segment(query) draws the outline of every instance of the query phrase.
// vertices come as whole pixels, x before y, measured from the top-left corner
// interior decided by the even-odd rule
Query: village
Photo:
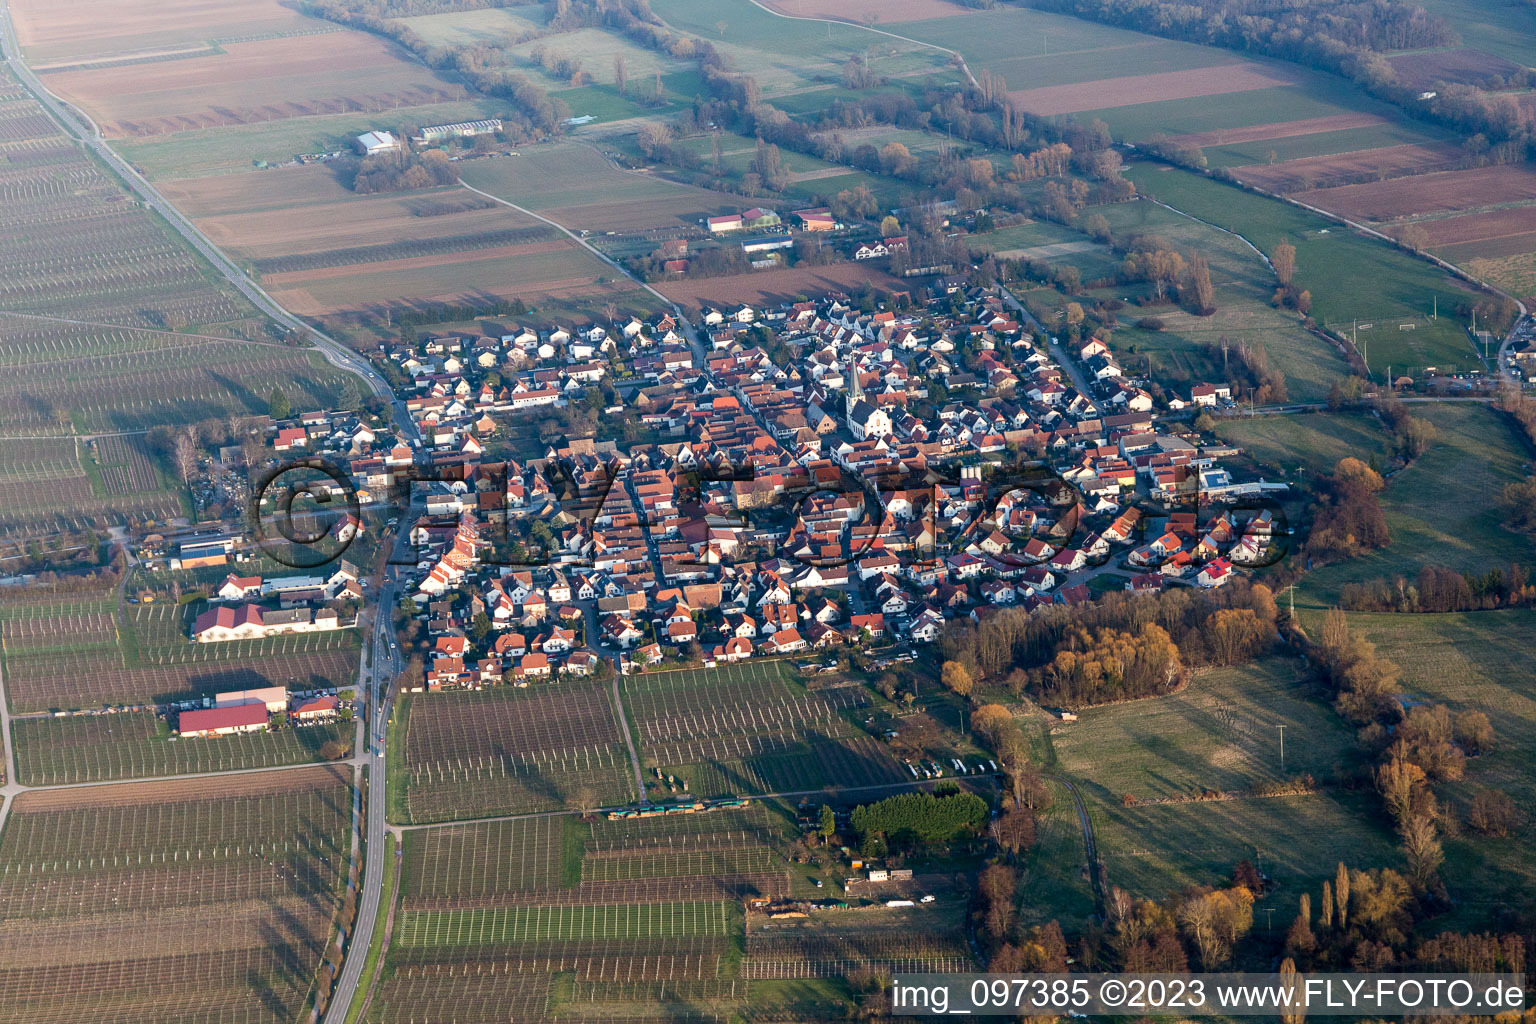
[[[997,292],[958,288],[917,307],[903,294],[883,308],[862,308],[840,294],[768,308],[705,309],[697,329],[673,315],[583,327],[511,325],[496,337],[432,336],[376,353],[423,439],[408,443],[362,413],[311,414],[270,428],[276,459],[316,455],[345,469],[362,500],[410,512],[409,551],[392,559],[386,578],[407,593],[400,612],[418,625],[419,670],[406,672],[406,691],[468,688],[637,671],[669,661],[709,667],[756,657],[811,657],[852,647],[900,652],[937,640],[948,619],[983,619],[998,608],[1087,603],[1108,592],[1154,593],[1168,586],[1218,587],[1265,559],[1286,528],[1273,500],[1286,485],[1237,479],[1220,461],[1237,450],[1203,440],[1180,421],[1185,410],[1232,408],[1226,385],[1200,385],[1156,408],[1147,390],[1125,377],[1102,342],[1085,337],[1062,366]],[[363,595],[360,569],[345,559],[306,574],[265,578],[229,574],[189,636],[207,644],[348,627],[333,608]],[[184,544],[172,564],[201,566],[239,556],[239,535]],[[607,438],[571,439],[564,431],[581,414],[598,416]],[[363,521],[349,514],[332,525],[331,539],[355,540]]]

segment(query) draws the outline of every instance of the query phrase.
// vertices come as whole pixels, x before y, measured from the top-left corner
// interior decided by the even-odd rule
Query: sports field
[[[1297,315],[1273,308],[1274,275],[1260,254],[1238,237],[1150,202],[1140,201],[1096,208],[1091,212],[1103,215],[1117,238],[1123,242],[1137,235],[1151,235],[1165,240],[1181,253],[1199,252],[1209,260],[1218,310],[1209,317],[1196,317],[1171,304],[1140,309],[1129,306],[1119,314],[1124,325],[1113,333],[1112,346],[1124,365],[1139,371],[1151,370],[1153,378],[1181,392],[1226,371],[1215,348],[1224,337],[1235,347],[1240,341],[1263,349],[1271,366],[1285,374],[1289,401],[1318,401],[1326,396],[1330,383],[1348,369],[1336,348],[1302,328]],[[1161,331],[1140,330],[1133,323],[1142,316],[1152,316],[1164,323]],[[1104,293],[1110,298],[1144,291],[1117,286]]]
[[[1313,317],[1339,330],[1355,322],[1378,322],[1383,329],[1368,341],[1370,366],[1380,374],[1390,364],[1404,370],[1432,365],[1444,372],[1474,365],[1475,354],[1464,322],[1446,312],[1475,300],[1475,293],[1429,263],[1407,255],[1385,243],[1362,237],[1306,211],[1179,169],[1150,164],[1132,166],[1127,172],[1140,190],[1187,213],[1239,233],[1267,253],[1284,240],[1297,247],[1297,284],[1313,294]],[[1441,317],[1435,321],[1428,320],[1437,299]],[[1412,330],[1397,329],[1402,322],[1415,324]]]

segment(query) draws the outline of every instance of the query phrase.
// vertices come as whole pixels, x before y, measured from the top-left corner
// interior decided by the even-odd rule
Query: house
[[[881,639],[885,633],[884,615],[879,614],[852,615],[850,622],[852,632],[856,635],[865,630],[869,631],[870,639]]]
[[[669,643],[677,645],[684,645],[694,642],[698,635],[697,625],[690,619],[685,618],[680,620],[669,622],[666,628],[666,637]]]
[[[180,737],[210,737],[264,731],[268,728],[268,711],[265,704],[255,702],[203,709],[198,709],[181,712],[178,717],[177,730]]]
[[[256,639],[266,635],[263,618],[263,609],[254,603],[235,606],[227,606],[205,611],[194,622],[192,637],[197,642],[219,642],[246,639]]]
[[[728,640],[723,644],[714,648],[712,652],[713,659],[717,661],[731,662],[738,661],[751,657],[753,651],[752,642],[748,638],[737,636]]]
[[[223,601],[238,601],[259,595],[262,589],[262,580],[261,576],[240,577],[230,573],[216,592],[216,599]]]
[[[303,722],[328,721],[336,717],[339,712],[339,702],[337,697],[327,695],[309,699],[296,704],[293,708],[291,714],[296,721]]]
[[[1191,393],[1191,404],[1198,406],[1211,407],[1216,406],[1218,402],[1231,400],[1231,393],[1229,385],[1221,385],[1201,384],[1193,387]]]
[[[718,234],[742,229],[744,225],[741,214],[733,214],[707,218],[707,225],[710,232]]]
[[[1215,588],[1223,585],[1230,581],[1234,574],[1231,563],[1224,558],[1216,558],[1207,563],[1196,576],[1195,581],[1198,586],[1205,588]]]

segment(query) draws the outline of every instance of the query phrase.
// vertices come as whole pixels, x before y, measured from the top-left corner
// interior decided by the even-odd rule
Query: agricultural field
[[[1378,148],[1359,149],[1232,168],[1232,173],[1242,181],[1270,191],[1284,193],[1300,192],[1302,201],[1351,216],[1347,202],[1329,201],[1335,192],[1362,187],[1352,184],[1367,176],[1371,179],[1391,178],[1390,188],[1403,188],[1407,183],[1397,179],[1407,176],[1421,176],[1452,168],[1465,159],[1465,154],[1455,147],[1445,144],[1427,145],[1409,143]]]
[[[430,44],[440,46],[473,45],[504,46],[517,40],[527,33],[538,32],[548,24],[548,10],[538,2],[529,4],[488,9],[456,11],[393,19],[414,32]]]
[[[917,908],[864,907],[856,912],[822,915],[809,919],[751,918],[747,930],[742,975],[754,981],[817,978],[843,978],[855,971],[934,973],[976,970],[976,965],[967,946],[964,905],[959,900],[947,899],[934,905]]]
[[[112,600],[81,602],[58,600],[8,602],[0,611],[7,692],[15,713],[129,703],[162,702],[224,690],[279,685],[302,689],[346,685],[355,677],[359,642],[353,630],[283,636],[263,640],[200,645],[187,640],[189,624],[201,605],[130,605],[115,613]],[[57,622],[71,623],[70,642],[61,642]],[[132,757],[126,750],[102,757]]]
[[[872,33],[865,28],[784,18],[746,0],[656,0],[651,9],[668,25],[711,42],[737,69],[755,77],[762,86],[764,98],[773,101],[779,97],[841,84],[840,69],[850,54],[875,49],[874,67],[884,76],[916,84],[926,80],[955,81],[958,74],[949,66],[949,54],[933,46],[907,40],[918,38],[907,24],[898,34],[906,39]]]
[[[172,57],[183,51],[197,52],[219,42],[245,38],[297,35],[330,30],[326,22],[309,18],[276,0],[242,0],[238,3],[219,0],[166,0],[152,5],[124,3],[119,0],[82,0],[65,5],[26,0],[10,8],[18,39],[30,64],[39,65],[113,61],[153,56]]]
[[[105,715],[79,715],[62,718],[43,717],[15,719],[14,732],[19,782],[34,786],[72,784],[182,774],[275,767],[324,759],[320,748],[327,743],[350,748],[354,730],[351,722],[285,727],[276,731],[205,739],[174,739],[170,724],[149,711]]]
[[[970,8],[948,0],[770,0],[766,6],[783,15],[796,18],[824,18],[849,21],[873,27],[949,16],[967,12]]]
[[[461,174],[466,184],[546,216],[567,228],[600,231],[696,230],[706,217],[742,211],[752,204],[743,197],[690,187],[640,173],[624,171],[590,146],[572,143],[524,147],[516,157],[474,161],[462,166]]]
[[[316,768],[175,783],[151,783],[26,793],[16,798],[0,847],[0,1019],[31,1024],[61,1024],[80,1020],[143,1019],[190,1024],[194,1020],[260,1022],[296,1020],[312,996],[344,884],[350,814],[350,774]]]
[[[1424,0],[1422,6],[1429,12],[1444,18],[1453,24],[1465,45],[1494,54],[1521,65],[1536,65],[1536,27],[1532,23],[1525,5],[1517,0]]]
[[[855,292],[866,286],[885,291],[910,291],[912,284],[871,265],[867,263],[846,263],[759,271],[733,276],[660,282],[655,286],[667,297],[692,311],[706,305],[729,306],[748,304],[763,306],[794,300],[798,297],[820,295],[833,291]]]
[[[1324,607],[1335,602],[1339,589],[1346,582],[1403,576],[1413,579],[1424,565],[1443,565],[1459,571],[1482,571],[1516,562],[1529,564],[1536,559],[1536,546],[1528,537],[1506,529],[1498,503],[1504,485],[1521,478],[1531,455],[1524,439],[1501,413],[1476,403],[1412,405],[1412,415],[1431,421],[1438,431],[1437,443],[1405,469],[1391,476],[1381,497],[1392,540],[1388,547],[1308,573],[1298,588],[1298,609]]]
[[[81,449],[69,433],[131,431],[266,409],[265,396],[274,385],[283,386],[297,410],[332,405],[346,377],[311,351],[280,344],[245,301],[225,286],[107,173],[63,136],[17,85],[0,86],[0,277],[0,427],[8,434],[50,434],[46,441],[16,443],[0,463],[0,524],[17,537],[54,529],[121,524],[128,515],[157,520],[182,513],[182,498],[136,440],[107,439]]]
[[[1131,166],[1127,173],[1141,191],[1184,212],[1242,235],[1267,254],[1283,240],[1297,247],[1297,285],[1312,292],[1314,319],[1336,330],[1349,330],[1353,322],[1373,324],[1374,335],[1361,335],[1373,371],[1383,373],[1389,364],[1411,374],[1422,372],[1425,365],[1436,366],[1443,372],[1479,365],[1467,328],[1468,322],[1452,312],[1475,301],[1477,294],[1436,267],[1379,241],[1360,236],[1306,211],[1179,169],[1148,164]],[[1439,320],[1428,319],[1438,299]]]
[[[1273,272],[1255,249],[1238,237],[1144,200],[1095,208],[1091,212],[1103,215],[1119,241],[1145,233],[1163,238],[1181,252],[1198,252],[1208,258],[1218,311],[1208,317],[1197,317],[1176,306],[1128,307],[1119,314],[1124,325],[1114,332],[1111,344],[1124,366],[1182,392],[1192,385],[1226,376],[1217,347],[1224,337],[1234,346],[1244,342],[1263,349],[1271,366],[1286,375],[1288,401],[1314,402],[1326,397],[1331,382],[1348,371],[1343,358],[1333,346],[1304,329],[1295,314],[1270,306],[1276,283]],[[1164,327],[1154,332],[1133,326],[1143,316],[1155,317]],[[1105,293],[1107,297],[1127,296],[1126,288],[1117,286]]]
[[[223,44],[216,53],[154,63],[95,67],[46,73],[48,89],[88,112],[109,138],[156,136],[188,130],[357,111],[374,112],[464,99],[464,88],[407,59],[393,43],[358,31],[342,31]]]
[[[786,866],[776,847],[783,826],[761,805],[694,816],[588,822],[562,816],[462,825],[429,826],[407,830],[400,914],[368,1020],[394,1023],[421,1019],[422,1012],[451,1000],[461,1021],[505,1019],[511,1005],[518,1021],[540,1021],[578,1013],[586,1020],[630,1013],[629,1019],[676,1019],[673,1015],[740,1008],[747,986],[738,975],[743,926],[740,901],[745,894],[786,892]]]
[[[857,722],[871,702],[866,691],[853,685],[806,692],[791,678],[783,663],[751,663],[713,671],[685,670],[632,677],[623,681],[622,690],[646,767],[686,781],[690,792],[700,796],[747,795],[817,789],[826,786],[867,786],[907,780],[906,770],[882,742],[864,733]]]
[[[248,124],[181,131],[170,135],[116,140],[113,147],[145,176],[155,181],[204,177],[250,171],[259,163],[286,165],[298,154],[334,152],[342,143],[378,126],[382,117],[376,112],[354,111]],[[423,124],[443,124],[503,116],[506,104],[487,97],[472,95],[454,102],[417,105],[407,111],[413,121]]]
[[[396,711],[402,757],[390,763],[398,781],[391,786],[392,820],[416,823],[555,809],[580,801],[596,806],[626,802],[634,797],[633,771],[624,748],[607,686],[593,682],[542,685],[531,689],[494,688],[489,690],[434,693],[413,696]]]

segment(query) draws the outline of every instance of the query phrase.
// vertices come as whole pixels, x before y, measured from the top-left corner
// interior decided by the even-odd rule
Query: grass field
[[[1493,787],[1506,792],[1522,809],[1524,819],[1508,838],[1482,838],[1469,831],[1446,842],[1447,863],[1442,873],[1456,904],[1443,928],[1471,927],[1536,885],[1536,868],[1527,854],[1536,824],[1523,797],[1536,787],[1536,681],[1529,670],[1529,652],[1536,630],[1528,611],[1492,611],[1453,615],[1373,614],[1353,613],[1348,616],[1351,631],[1365,636],[1402,668],[1402,689],[1412,700],[1446,704],[1452,712],[1483,710],[1495,724],[1496,746],[1492,752],[1468,761],[1465,780],[1436,788],[1462,814],[1478,788]]]
[[[1377,420],[1366,415],[1315,413],[1260,417],[1236,417],[1219,419],[1216,432],[1223,440],[1242,447],[1246,456],[1262,466],[1287,474],[1300,470],[1308,475],[1329,474],[1340,459],[1351,456],[1368,462],[1373,455],[1386,456],[1390,449],[1390,439]]]
[[[742,197],[730,197],[620,169],[591,147],[574,143],[524,147],[516,157],[471,161],[460,170],[465,183],[526,208],[550,215],[570,227],[600,227],[596,220],[581,217],[582,208],[624,203],[654,206],[663,201],[672,214],[695,222],[709,211],[734,201],[733,211],[744,209],[750,204]]]
[[[1120,315],[1125,325],[1115,331],[1111,345],[1128,371],[1149,372],[1152,378],[1183,393],[1192,384],[1224,377],[1219,355],[1208,354],[1201,345],[1217,345],[1224,336],[1234,345],[1241,341],[1265,349],[1270,365],[1285,374],[1289,401],[1318,401],[1326,397],[1330,383],[1348,371],[1343,359],[1332,346],[1304,330],[1294,314],[1273,308],[1269,302],[1277,282],[1258,253],[1236,236],[1142,200],[1094,209],[1108,220],[1114,233],[1121,241],[1137,234],[1154,234],[1170,242],[1181,252],[1199,252],[1209,260],[1218,310],[1210,317],[1196,317],[1175,306],[1159,306],[1144,310],[1128,307]],[[1143,315],[1155,316],[1164,323],[1164,330],[1153,332],[1134,327],[1134,320]],[[1108,298],[1129,294],[1123,287],[1107,291]]]
[[[547,23],[547,11],[539,3],[501,8],[460,11],[395,19],[399,23],[409,28],[430,44],[438,46],[467,45],[506,45],[526,33],[542,29]]]
[[[382,116],[374,112],[357,112],[272,121],[265,123],[185,131],[158,138],[122,140],[115,145],[119,153],[151,180],[196,177],[252,170],[255,162],[284,163],[299,154],[329,152],[342,148],[354,137],[377,126]],[[505,110],[505,104],[481,96],[459,101],[415,106],[405,112],[415,124],[442,124],[500,116]]]
[[[1022,870],[1018,890],[1020,922],[1026,928],[1056,920],[1067,930],[1082,927],[1094,918],[1095,910],[1092,888],[1087,875],[1087,861],[1082,830],[1070,794],[1060,782],[1051,781],[1052,806],[1037,813],[1037,842]]]
[[[152,712],[16,720],[14,733],[19,780],[28,786],[107,781],[117,779],[269,767],[321,760],[319,748],[328,741],[350,745],[353,728],[350,723],[313,725],[262,733],[204,739],[174,740],[168,725],[158,720]]]
[[[1478,365],[1463,319],[1453,315],[1458,306],[1474,302],[1476,294],[1430,264],[1279,201],[1258,196],[1187,171],[1151,164],[1132,166],[1127,173],[1141,191],[1194,216],[1242,234],[1266,253],[1285,240],[1297,247],[1296,283],[1313,294],[1313,317],[1337,329],[1347,329],[1353,321],[1377,323],[1376,335],[1369,339],[1370,365],[1379,374],[1390,364],[1399,371],[1416,372],[1431,364],[1443,371]],[[1427,321],[1437,299],[1440,316],[1437,321]],[[1412,331],[1397,330],[1400,322],[1416,323]]]
[[[0,845],[0,1003],[10,1020],[60,1023],[72,1020],[257,1021],[296,1019],[310,996],[344,885],[350,774],[317,768],[189,782],[155,783],[28,793],[17,798]]]
[[[947,55],[931,47],[901,41],[850,25],[835,25],[781,18],[745,0],[656,0],[651,9],[668,24],[712,42],[732,63],[733,67],[757,77],[767,99],[826,83],[840,82],[840,69],[850,53],[876,48],[875,69],[884,76],[953,75],[947,68]],[[899,34],[917,38],[908,24]]]
[[[1424,0],[1422,6],[1430,13],[1448,20],[1466,45],[1498,55],[1522,65],[1536,65],[1536,31],[1525,5],[1516,0]]]
[[[1096,837],[1106,868],[1106,883],[1144,897],[1165,898],[1190,885],[1219,885],[1228,880],[1235,865],[1246,858],[1272,878],[1276,888],[1266,901],[1289,910],[1301,891],[1315,892],[1323,879],[1331,877],[1339,860],[1353,867],[1401,866],[1394,836],[1377,815],[1378,798],[1371,794],[1321,794],[1292,797],[1147,805],[1124,808],[1117,803],[1090,802]]]
[[[1501,414],[1480,404],[1445,404],[1413,405],[1411,414],[1428,420],[1438,428],[1439,442],[1410,466],[1392,477],[1381,497],[1393,542],[1386,548],[1309,573],[1298,587],[1297,607],[1319,608],[1334,603],[1344,582],[1404,576],[1412,580],[1424,565],[1444,565],[1460,571],[1483,571],[1515,561],[1530,564],[1536,560],[1536,546],[1530,538],[1504,529],[1498,503],[1503,486],[1521,477],[1529,456],[1524,440]]]
[[[1348,772],[1357,759],[1353,735],[1308,683],[1293,662],[1276,659],[1242,667],[1207,671],[1197,676],[1175,696],[1084,710],[1078,722],[1056,729],[1051,741],[1062,770],[1085,781],[1080,786],[1107,804],[1129,794],[1141,801],[1190,797],[1206,791],[1239,792],[1309,774],[1322,782]],[[1286,756],[1283,770],[1279,759],[1279,728],[1286,728]]]

